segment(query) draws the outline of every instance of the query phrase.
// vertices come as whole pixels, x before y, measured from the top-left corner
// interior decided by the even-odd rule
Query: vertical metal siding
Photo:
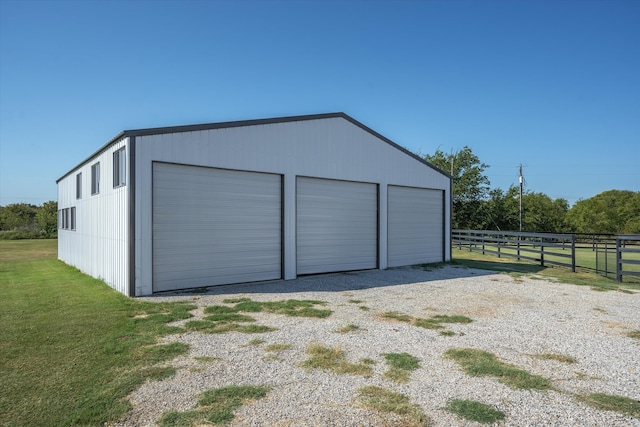
[[[297,182],[297,273],[304,274],[377,268],[377,243],[378,227],[377,202],[377,185],[373,184],[298,177]]]
[[[436,171],[342,118],[325,119],[260,125],[140,136],[136,137],[136,218],[135,222],[136,250],[136,295],[152,294],[153,269],[152,248],[152,162],[167,162],[236,170],[248,170],[282,175],[284,179],[284,249],[284,277],[291,280],[297,276],[296,217],[295,177],[300,176],[375,183],[379,185],[379,268],[387,268],[387,185],[393,185],[444,190],[447,201],[444,205],[445,227],[444,245],[449,258],[450,198],[451,183],[449,177]]]
[[[444,260],[443,239],[443,191],[426,189],[394,186],[388,186],[388,266],[392,267],[434,262],[440,262]]]
[[[62,180],[58,182],[58,204],[60,209],[65,208],[76,207],[76,230],[58,230],[58,258],[92,276],[104,280],[109,286],[127,295],[129,282],[128,271],[128,186],[113,188],[111,178],[113,167],[113,152],[127,145],[128,138],[124,138],[112,145]],[[100,194],[91,195],[91,165],[100,162]],[[75,197],[76,176],[77,172],[82,172],[82,184],[83,190],[81,200]]]

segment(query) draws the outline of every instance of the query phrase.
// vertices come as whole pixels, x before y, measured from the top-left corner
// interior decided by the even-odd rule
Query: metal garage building
[[[451,177],[344,113],[326,114],[124,131],[57,181],[59,212],[58,258],[132,297],[170,290],[279,279],[295,279],[298,275],[393,267],[450,260]]]

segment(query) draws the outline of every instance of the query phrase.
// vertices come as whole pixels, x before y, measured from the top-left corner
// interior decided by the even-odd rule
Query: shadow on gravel
[[[386,287],[410,284],[497,274],[501,271],[510,272],[520,270],[512,269],[507,265],[497,263],[472,261],[478,265],[466,265],[467,261],[462,262],[456,261],[450,264],[436,264],[410,267],[392,268],[385,270],[369,270],[301,276],[293,280],[279,280],[207,287],[206,286],[176,291],[171,291],[154,294],[146,298],[175,296],[212,295],[221,295],[243,293],[251,294],[286,293],[294,294],[300,292],[339,292]]]

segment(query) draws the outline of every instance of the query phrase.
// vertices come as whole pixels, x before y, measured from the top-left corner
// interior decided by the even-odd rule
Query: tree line
[[[640,234],[640,192],[621,190],[609,190],[585,200],[580,200],[570,207],[568,201],[562,198],[553,199],[542,193],[524,190],[522,198],[522,231],[529,232]],[[453,204],[452,225],[453,229],[466,229],[516,231],[520,230],[520,187],[512,185],[506,190],[490,187],[490,182],[484,171],[490,166],[482,162],[466,145],[462,150],[447,154],[439,149],[432,155],[424,155],[424,159],[453,176]]]
[[[48,201],[39,206],[31,204],[23,203],[10,204],[5,206],[0,206],[0,238],[5,240],[16,239],[57,238],[57,225],[58,217],[56,201]]]

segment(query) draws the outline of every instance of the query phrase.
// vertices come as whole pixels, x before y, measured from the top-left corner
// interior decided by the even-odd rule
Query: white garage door
[[[388,266],[393,267],[443,261],[443,208],[443,191],[426,189],[394,186],[388,186]]]
[[[282,180],[280,175],[227,170],[160,163],[153,164],[153,291],[160,291],[282,278],[282,264],[281,237],[282,221],[281,208]]]
[[[298,177],[296,193],[297,273],[302,274],[356,270],[376,268],[378,248],[377,239],[378,221],[377,204],[378,206],[377,185],[373,184],[331,180]]]

